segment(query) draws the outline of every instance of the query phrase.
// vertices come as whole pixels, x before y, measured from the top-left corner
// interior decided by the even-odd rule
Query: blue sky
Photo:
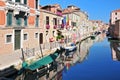
[[[43,5],[54,4],[56,3],[60,4],[63,9],[67,7],[69,5],[74,5],[78,7],[83,11],[86,11],[88,13],[90,21],[91,20],[101,20],[105,22],[109,22],[110,14],[111,11],[113,10],[120,9],[120,0],[40,0],[40,5],[45,6]]]

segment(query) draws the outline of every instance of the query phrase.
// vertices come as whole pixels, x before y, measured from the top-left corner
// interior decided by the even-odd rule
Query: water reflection
[[[89,51],[93,44],[97,43],[95,42],[100,42],[104,40],[105,36],[105,34],[100,34],[102,35],[98,35],[94,40],[91,40],[91,38],[88,38],[82,41],[77,45],[78,49],[77,50],[73,55],[73,56],[67,59],[64,59],[62,55],[56,62],[57,65],[52,66],[51,69],[52,70],[47,71],[49,70],[43,70],[44,74],[43,74],[39,72],[30,73],[26,72],[16,78],[15,80],[65,80],[63,76],[68,73],[69,69],[70,70],[72,66],[76,66],[78,62],[79,63],[81,63],[85,61],[83,60],[87,60],[90,53],[89,52]],[[58,67],[55,69],[53,68]]]
[[[112,55],[112,59],[116,61],[116,60],[119,61],[120,61],[120,51],[119,46],[120,48],[120,42],[110,42],[111,49]]]

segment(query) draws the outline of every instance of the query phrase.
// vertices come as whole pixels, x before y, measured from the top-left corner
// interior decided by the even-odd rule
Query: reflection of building
[[[0,54],[7,54],[7,53],[9,54],[19,50],[22,48],[26,49],[27,48],[32,48],[38,46],[39,46],[40,40],[39,41],[40,37],[39,34],[43,32],[39,30],[41,30],[39,24],[39,16],[40,14],[38,4],[39,3],[38,0],[0,0],[0,40],[1,38],[0,43]],[[33,43],[34,41],[34,45]]]
[[[120,61],[120,50],[118,48],[120,45],[119,46],[120,43],[115,42],[111,42],[111,45],[112,57],[113,60],[116,60]]]
[[[85,59],[87,59],[87,56],[89,52],[88,52],[93,43],[93,42],[94,41],[89,38],[81,42],[80,47],[79,45],[80,51],[79,53],[80,57],[80,62],[81,62]],[[83,46],[84,46],[84,47],[83,48]]]

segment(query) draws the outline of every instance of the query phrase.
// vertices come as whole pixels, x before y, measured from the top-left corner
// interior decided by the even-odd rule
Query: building
[[[112,37],[115,38],[120,39],[120,24],[119,26],[120,18],[120,9],[112,11],[110,15],[111,15],[110,18],[110,24],[109,31]]]
[[[55,42],[56,40],[57,34],[57,30],[61,29],[62,27],[61,28],[63,16],[62,15],[62,10],[60,6],[61,5],[55,4],[52,5],[48,5],[40,7],[40,13],[41,11],[40,18],[40,24],[41,22],[40,26],[42,26],[44,30],[44,35],[43,40],[44,42],[43,43]]]
[[[120,19],[120,9],[116,10],[115,10],[111,12],[110,17],[110,23],[111,25],[115,25],[115,21],[116,21]]]
[[[42,28],[38,25],[40,25],[39,18],[40,18],[39,15],[40,15],[39,8],[38,6],[39,2],[38,0],[0,0],[0,40],[1,38],[0,43],[1,43],[0,46],[0,54],[8,54],[15,53],[15,52],[20,50],[21,48],[26,49],[31,49],[36,47],[37,46],[39,47],[40,42],[41,44],[42,37],[41,39],[42,35]]]

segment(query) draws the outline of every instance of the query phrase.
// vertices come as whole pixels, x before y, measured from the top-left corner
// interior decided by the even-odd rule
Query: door
[[[14,49],[16,50],[21,48],[21,30],[15,30],[15,40]]]
[[[40,33],[39,36],[39,44],[43,44],[43,33]]]

